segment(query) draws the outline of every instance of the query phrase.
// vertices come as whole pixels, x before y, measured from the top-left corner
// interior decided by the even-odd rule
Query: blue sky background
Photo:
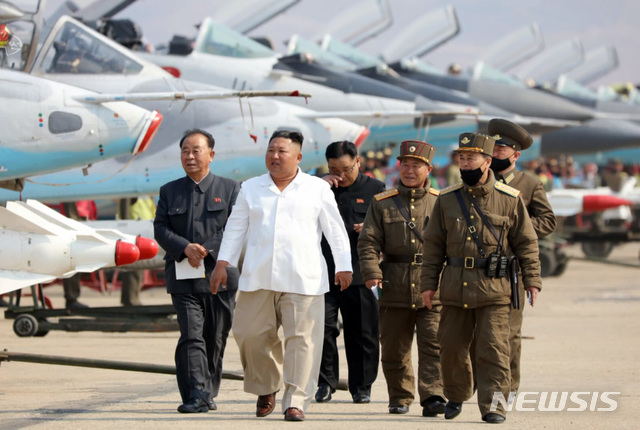
[[[640,1],[634,0],[482,0],[390,0],[394,21],[392,26],[375,39],[371,39],[361,46],[367,52],[375,54],[384,46],[385,40],[411,23],[413,19],[435,9],[449,4],[455,7],[461,27],[460,34],[422,59],[443,68],[454,62],[466,67],[473,66],[481,53],[490,45],[506,34],[535,22],[540,26],[546,45],[550,47],[576,37],[581,39],[586,51],[611,44],[617,48],[620,65],[618,69],[595,82],[592,87],[619,82],[628,82],[640,83],[638,74],[640,69],[640,30],[636,24],[640,14]],[[167,42],[174,33],[193,37],[196,33],[194,26],[207,16],[214,17],[229,4],[228,0],[139,0],[117,16],[131,18],[141,26],[146,38],[153,44]],[[250,35],[268,36],[275,42],[277,50],[284,51],[284,43],[294,32],[308,38],[322,32],[323,27],[349,6],[364,1],[332,0],[303,0],[286,12],[251,32]],[[48,8],[58,5],[62,0],[51,0]],[[255,2],[245,0],[251,7]]]

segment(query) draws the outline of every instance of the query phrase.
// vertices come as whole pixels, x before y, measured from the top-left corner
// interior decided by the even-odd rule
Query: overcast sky
[[[473,66],[481,53],[490,45],[506,34],[535,22],[539,25],[547,47],[551,47],[576,37],[580,38],[586,51],[609,45],[617,47],[620,65],[618,69],[595,82],[593,86],[618,82],[640,82],[637,75],[640,68],[640,32],[637,27],[637,21],[640,16],[640,0],[465,0],[390,0],[394,22],[392,26],[376,38],[372,39],[361,46],[367,52],[377,54],[384,46],[386,40],[408,25],[417,17],[446,5],[454,5],[461,27],[460,34],[422,59],[443,68],[454,62],[466,67]],[[207,16],[214,17],[230,3],[226,0],[139,0],[117,16],[132,19],[141,26],[146,38],[154,44],[166,42],[175,34],[193,37],[196,33],[194,26]],[[284,52],[284,43],[294,33],[308,38],[321,33],[323,28],[349,5],[364,1],[334,0],[302,0],[286,12],[251,32],[255,36],[268,35],[276,44],[277,50]],[[62,0],[49,0],[54,6]]]

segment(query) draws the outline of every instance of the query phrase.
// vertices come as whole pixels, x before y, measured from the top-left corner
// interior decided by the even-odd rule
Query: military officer
[[[531,292],[533,304],[541,285],[537,238],[519,191],[501,182],[497,182],[490,167],[495,141],[490,136],[465,132],[460,136],[458,148],[462,183],[441,190],[426,231],[423,249],[422,294],[425,305],[431,309],[434,296],[439,289],[442,308],[438,337],[441,347],[441,357],[444,393],[449,400],[446,406],[445,419],[451,419],[459,415],[464,401],[471,397],[473,386],[469,349],[475,333],[476,341],[478,403],[483,421],[498,423],[505,421],[505,412],[500,402],[493,411],[491,407],[494,393],[499,392],[508,398],[510,386],[509,350],[509,318],[511,295],[510,276],[500,276],[499,264],[494,274],[490,274],[490,261],[515,255],[519,260],[526,289]]]
[[[525,129],[515,123],[502,119],[491,119],[488,124],[488,134],[494,137],[495,143],[491,167],[497,180],[519,190],[528,212],[533,228],[539,240],[554,232],[556,225],[556,220],[542,183],[538,177],[519,171],[516,167],[516,162],[519,158],[522,151],[528,149],[534,140]],[[520,380],[521,331],[525,298],[524,286],[520,281],[520,303],[518,308],[511,308],[510,355],[511,383],[511,392],[518,391]]]
[[[382,367],[388,387],[389,403],[389,412],[393,414],[406,414],[414,398],[415,379],[411,361],[411,354],[414,332],[417,332],[418,360],[418,392],[424,416],[433,417],[444,412],[443,386],[441,377],[439,347],[437,339],[440,306],[436,300],[430,310],[425,307],[421,296],[420,279],[424,232],[439,192],[430,187],[429,175],[431,171],[434,148],[427,143],[418,141],[406,141],[401,144],[400,152],[399,187],[375,195],[367,214],[358,242],[358,252],[361,270],[366,286],[381,291],[379,312]],[[379,258],[380,253],[384,254],[380,263]]]

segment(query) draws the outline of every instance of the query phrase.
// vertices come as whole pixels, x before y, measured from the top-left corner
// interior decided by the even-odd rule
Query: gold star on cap
[[[416,148],[415,146],[411,146],[410,148],[409,146],[409,151],[411,152],[415,152]]]

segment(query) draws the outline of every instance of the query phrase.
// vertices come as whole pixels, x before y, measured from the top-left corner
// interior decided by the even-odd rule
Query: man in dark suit
[[[337,388],[339,378],[338,349],[336,339],[340,331],[338,325],[338,311],[342,313],[344,338],[348,369],[348,387],[354,403],[370,403],[371,386],[377,377],[379,362],[378,304],[375,297],[365,285],[361,275],[357,251],[357,241],[370,203],[373,196],[385,190],[385,183],[360,173],[360,159],[357,148],[354,143],[347,141],[338,141],[330,144],[325,151],[329,173],[322,178],[330,183],[350,241],[353,270],[353,280],[350,287],[341,291],[340,285],[334,285],[335,264],[327,241],[323,238],[322,245],[323,255],[327,263],[329,278],[329,292],[325,293],[325,326],[322,359],[317,391],[315,396],[316,402],[328,402]]]
[[[233,316],[239,274],[237,268],[227,268],[228,278],[227,288],[216,295],[210,294],[209,277],[216,263],[224,228],[239,191],[239,185],[236,181],[212,175],[209,166],[215,156],[213,136],[203,130],[188,130],[180,141],[181,162],[187,176],[168,183],[161,187],[154,225],[155,239],[166,252],[165,273],[167,290],[171,295],[180,328],[180,335],[175,354],[177,381],[183,403],[177,410],[183,413],[205,412],[218,409],[213,399],[217,396],[221,380],[223,355]]]

